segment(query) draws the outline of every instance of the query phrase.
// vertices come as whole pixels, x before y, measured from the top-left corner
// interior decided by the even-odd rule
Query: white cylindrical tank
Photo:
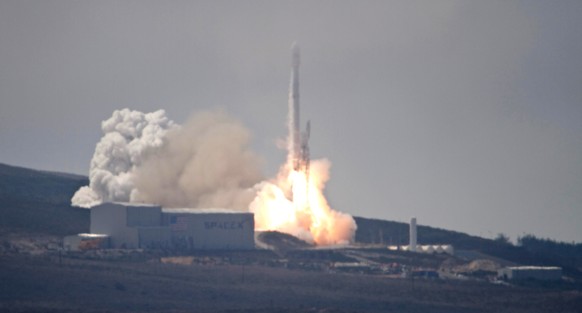
[[[410,219],[409,234],[409,251],[416,252],[417,250],[417,246],[416,248],[417,242],[417,235],[416,218],[414,217]]]

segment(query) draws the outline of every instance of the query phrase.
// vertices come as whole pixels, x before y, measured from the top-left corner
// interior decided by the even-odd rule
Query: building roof
[[[515,266],[513,267],[508,267],[508,269],[515,270],[561,270],[561,267],[549,266]]]
[[[147,203],[140,203],[122,202],[102,202],[102,203],[92,206],[91,209],[97,207],[105,205],[116,205],[126,207],[160,207],[160,205]]]
[[[110,236],[106,234],[99,234],[85,233],[81,233],[76,236],[83,238],[105,238]]]
[[[205,209],[199,208],[162,208],[162,213],[179,214],[207,214],[211,213],[224,214],[251,214],[250,212],[242,211],[238,211],[229,209],[213,208],[203,208]]]
[[[141,203],[123,202],[111,202],[111,203],[128,207],[160,207],[160,205],[148,203]]]

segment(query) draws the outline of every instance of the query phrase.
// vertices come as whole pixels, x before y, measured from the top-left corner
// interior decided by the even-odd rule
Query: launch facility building
[[[78,250],[84,247],[91,248],[95,246],[114,248],[125,248],[129,249],[140,248],[188,250],[201,249],[254,249],[254,217],[253,213],[216,209],[169,209],[154,205],[126,203],[104,203],[91,208],[90,219],[90,234],[82,234],[66,237],[64,241],[64,247],[73,250]]]

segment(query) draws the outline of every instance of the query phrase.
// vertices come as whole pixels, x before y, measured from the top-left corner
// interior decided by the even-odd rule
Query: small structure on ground
[[[514,267],[508,267],[502,268],[498,270],[498,278],[505,280],[526,280],[531,279],[548,281],[555,280],[560,280],[562,276],[562,268],[558,267],[530,266],[516,266]]]

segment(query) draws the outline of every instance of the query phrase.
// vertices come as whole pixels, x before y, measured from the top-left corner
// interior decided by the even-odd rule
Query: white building
[[[517,266],[515,267],[506,267],[498,270],[498,277],[505,280],[525,280],[529,279],[544,280],[560,280],[562,276],[562,269],[559,267],[526,266]]]
[[[251,213],[216,209],[210,210],[188,209],[163,209],[159,206],[153,205],[122,203],[104,203],[91,208],[91,218],[90,231],[94,234],[103,234],[108,236],[110,248],[161,248],[190,250],[195,249],[254,249],[254,217]]]

